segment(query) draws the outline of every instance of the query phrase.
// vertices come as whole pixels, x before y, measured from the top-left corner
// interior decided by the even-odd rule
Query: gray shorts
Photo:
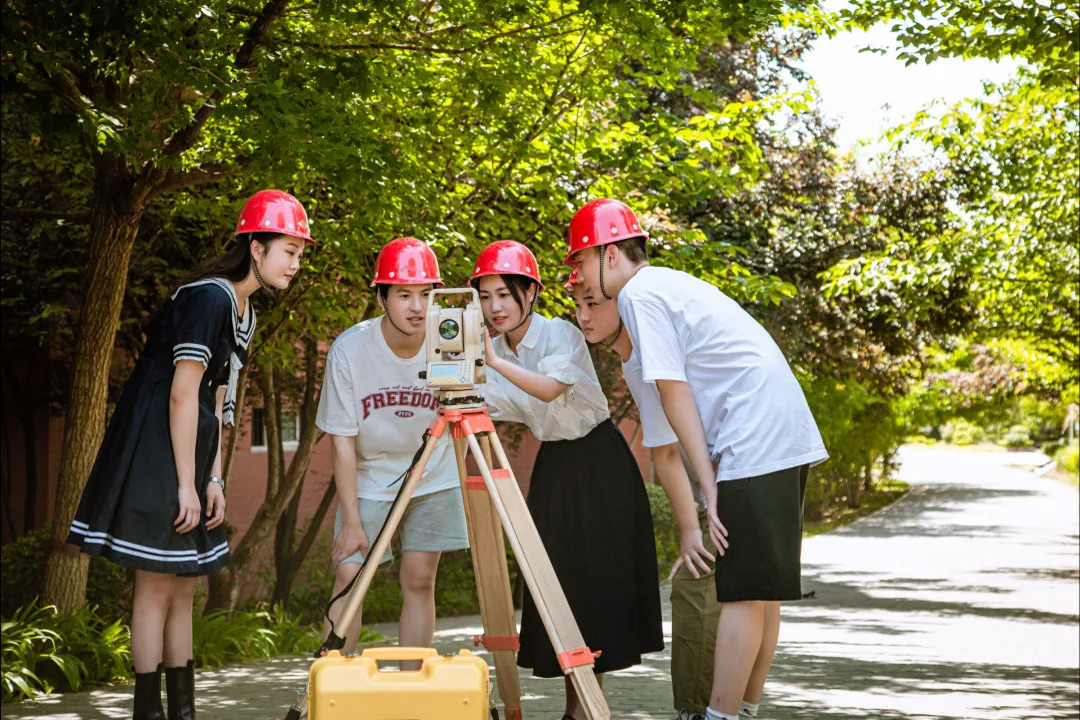
[[[398,529],[402,551],[451,551],[470,547],[460,486],[410,498]],[[388,501],[358,498],[360,518],[367,538],[373,544],[389,513],[393,503]],[[364,563],[364,556],[359,551],[344,559],[342,563]],[[336,539],[342,528],[340,507],[335,518],[334,535]],[[379,564],[390,563],[394,558],[389,546]]]

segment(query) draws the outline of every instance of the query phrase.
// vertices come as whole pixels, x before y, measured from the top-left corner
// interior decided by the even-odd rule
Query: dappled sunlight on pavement
[[[847,527],[808,539],[804,545],[804,589],[815,597],[784,606],[781,641],[762,705],[762,719],[801,718],[908,719],[1077,718],[1080,705],[1080,502],[1075,488],[1010,466],[1037,465],[1041,456],[1018,453],[985,453],[933,447],[910,447],[903,450],[901,477],[913,484],[911,493],[893,505]],[[201,718],[272,718],[281,716],[307,677],[308,658],[286,658],[197,673]],[[670,605],[666,586],[662,591],[667,650],[646,657],[642,665],[606,676],[604,689],[615,718],[672,719],[670,684]],[[86,720],[130,717],[130,687],[100,689],[3,707],[4,719]],[[563,681],[533,679],[522,670],[523,717],[560,719],[563,707]],[[472,637],[482,633],[478,617],[439,620],[434,643],[442,653],[473,648]],[[393,624],[374,627],[392,639],[397,630]]]
[[[1078,498],[1076,489],[1008,466],[1039,463],[1015,453],[986,453],[915,447],[903,449],[901,477],[912,483],[912,492],[892,506],[850,526],[807,541],[804,547],[804,587],[816,597],[784,608],[785,623],[768,693],[773,717],[941,718],[1077,717],[1080,689]]]

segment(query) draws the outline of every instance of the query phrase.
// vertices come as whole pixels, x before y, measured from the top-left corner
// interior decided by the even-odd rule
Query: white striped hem
[[[198,362],[204,366],[204,369],[208,367],[208,363],[206,359],[200,356],[190,355],[178,355],[174,357],[174,365],[183,360],[189,360],[193,361]]]
[[[170,551],[153,548],[122,540],[103,532],[91,532],[86,524],[74,520],[69,531],[84,537],[84,543],[100,545],[124,554],[154,561],[176,563],[196,562],[201,565],[217,559],[228,553],[229,549],[227,541],[203,553],[198,553],[194,550]]]

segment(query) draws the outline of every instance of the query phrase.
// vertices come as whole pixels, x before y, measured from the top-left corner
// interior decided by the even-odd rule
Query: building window
[[[300,433],[300,424],[298,411],[291,409],[283,409],[281,413],[281,432],[284,451],[290,451],[297,449]],[[266,429],[265,425],[266,417],[266,410],[261,408],[256,408],[252,410],[251,423],[251,452],[256,453],[263,453],[267,452]]]

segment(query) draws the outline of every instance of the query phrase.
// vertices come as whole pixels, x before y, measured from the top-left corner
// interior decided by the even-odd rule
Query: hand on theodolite
[[[516,363],[511,362],[495,353],[487,328],[484,328],[484,336],[486,356],[485,361],[488,368],[498,373],[524,392],[545,402],[552,402],[566,391],[570,386],[559,381],[549,376],[529,370]]]

